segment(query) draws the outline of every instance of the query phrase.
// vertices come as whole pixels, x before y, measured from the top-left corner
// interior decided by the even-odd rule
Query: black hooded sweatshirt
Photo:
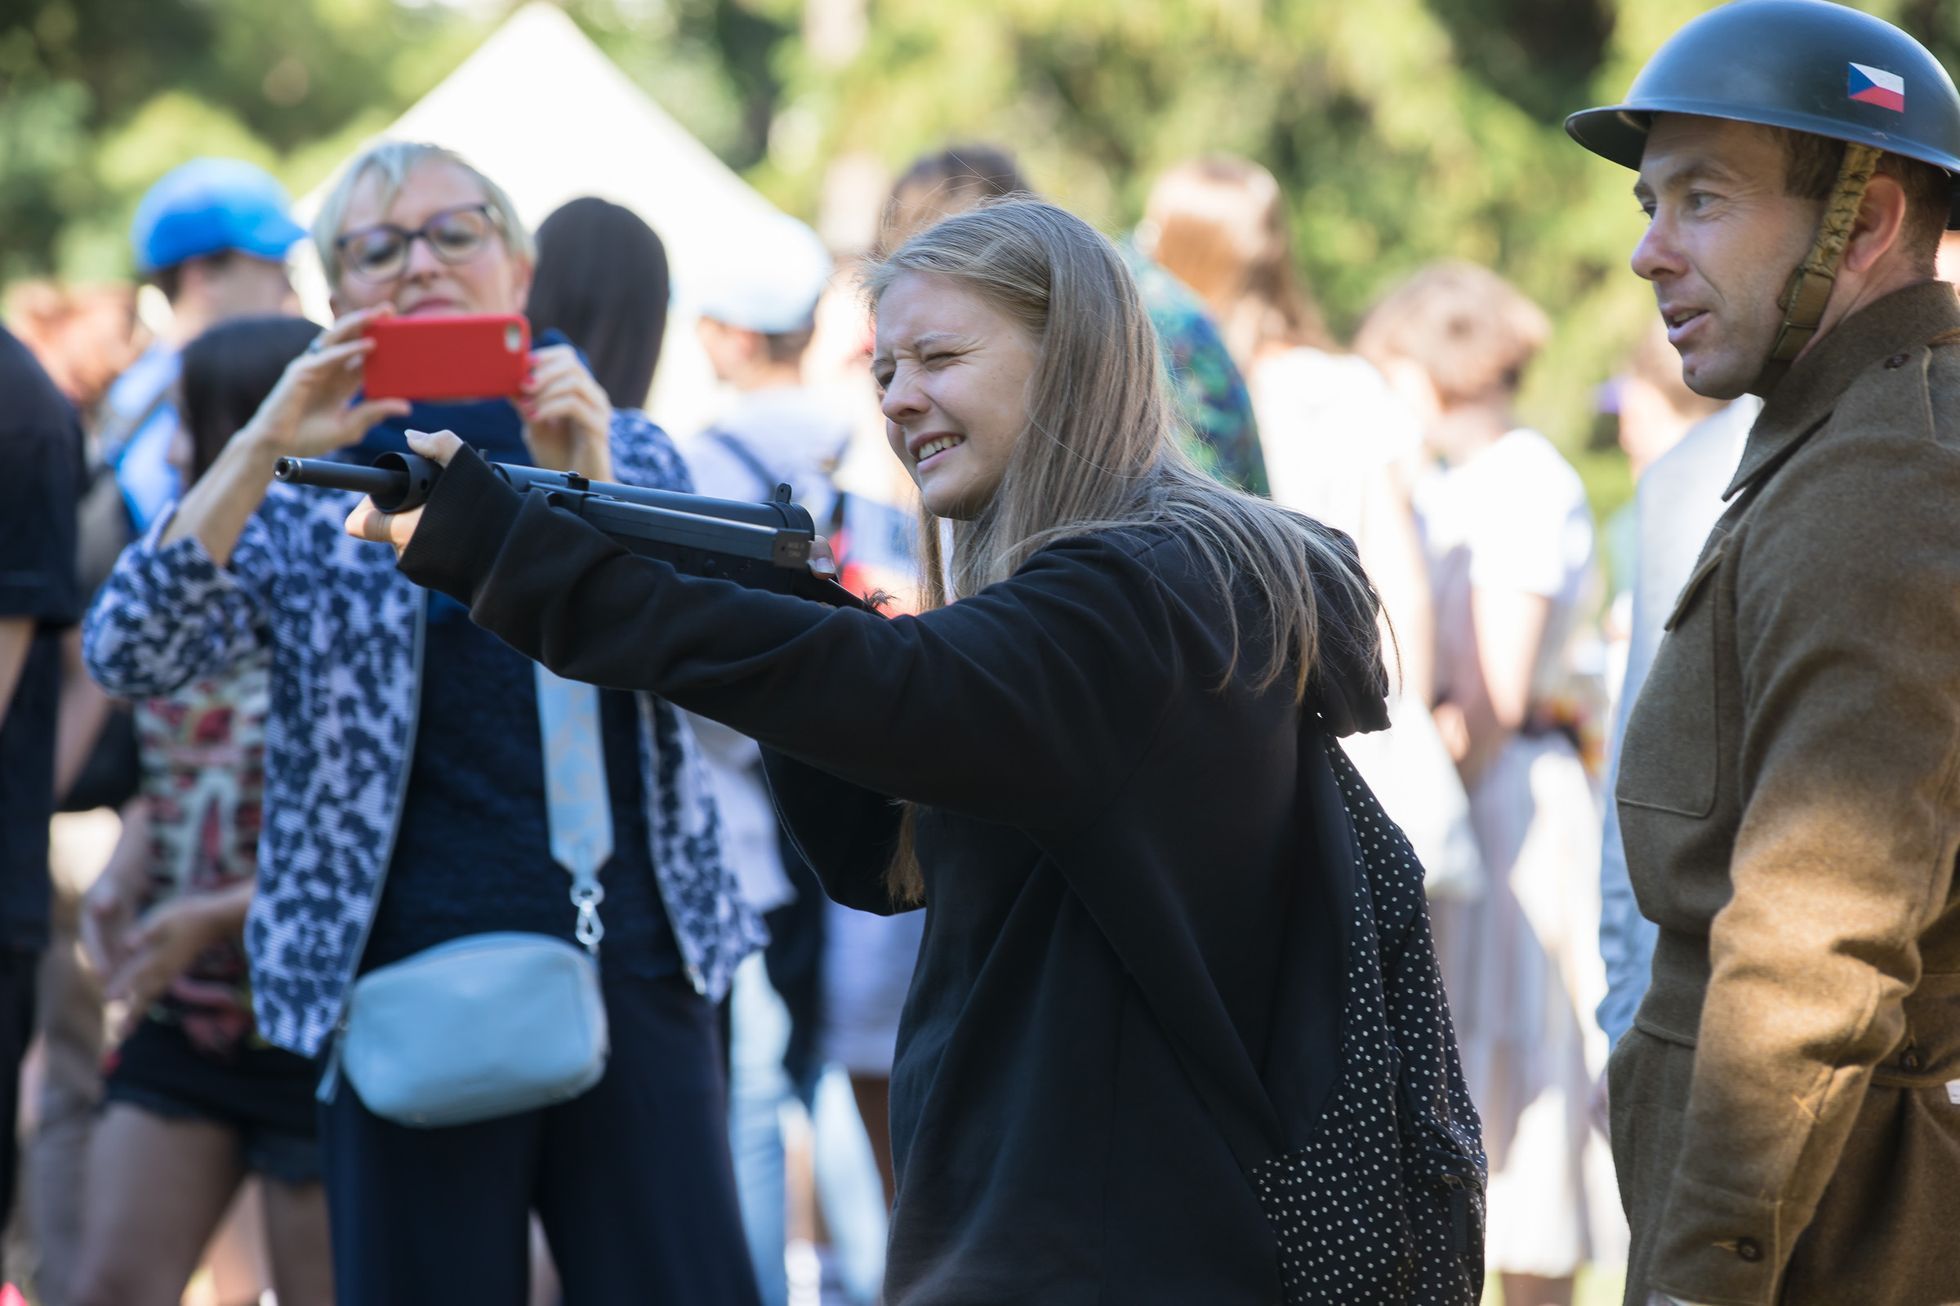
[[[442,478],[401,568],[414,580],[469,602],[475,620],[565,677],[651,692],[759,739],[784,820],[834,899],[869,911],[894,911],[886,883],[904,801],[919,805],[915,836],[928,913],[920,960],[900,1022],[890,1101],[897,1190],[885,1298],[894,1305],[1232,1306],[1280,1300],[1274,1245],[1255,1197],[1185,1067],[1205,1066],[1225,1084],[1255,1084],[1274,1061],[1335,1069],[1340,983],[1339,895],[1316,877],[1295,789],[1304,711],[1342,727],[1382,725],[1384,674],[1372,647],[1373,620],[1320,584],[1323,656],[1304,709],[1293,703],[1291,676],[1261,691],[1250,683],[1268,651],[1249,595],[1225,594],[1176,529],[1111,530],[1042,548],[1009,579],[931,614],[890,619],[696,577],[627,552],[572,515],[517,495],[465,452]],[[1178,1023],[1205,1045],[1174,1050],[1110,940],[1119,935],[1133,964],[1164,963],[1190,1005]],[[1318,973],[1327,1018],[1273,1023],[1283,953],[1289,974]],[[1236,666],[1230,604],[1240,613]]]

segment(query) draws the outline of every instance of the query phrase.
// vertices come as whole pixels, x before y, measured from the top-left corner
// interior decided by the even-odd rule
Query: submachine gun
[[[543,495],[548,505],[572,512],[633,553],[667,562],[683,573],[715,578],[844,607],[873,610],[867,602],[809,567],[816,534],[811,514],[790,500],[790,486],[779,485],[773,498],[759,502],[737,501],[586,479],[575,472],[556,472],[534,467],[491,463],[489,469],[523,495]],[[275,462],[274,478],[290,484],[366,493],[383,512],[407,511],[426,502],[442,472],[441,465],[417,455],[388,451],[367,466],[333,460],[283,457]]]

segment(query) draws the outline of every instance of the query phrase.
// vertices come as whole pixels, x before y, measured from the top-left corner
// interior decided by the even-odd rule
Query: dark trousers
[[[608,977],[604,984],[611,1040],[611,1057],[600,1083],[572,1103],[456,1128],[419,1129],[397,1125],[369,1113],[345,1079],[321,1117],[337,1301],[345,1306],[525,1306],[528,1277],[528,1214],[538,1211],[562,1281],[565,1306],[755,1306],[759,1302],[740,1220],[727,1141],[725,1098],[712,1007],[682,981]]]
[[[15,1197],[15,1182],[19,1167],[17,1127],[20,1067],[35,1031],[36,987],[39,952],[0,945],[0,1227],[10,1219]],[[0,1281],[4,1281],[4,1267],[0,1267]]]

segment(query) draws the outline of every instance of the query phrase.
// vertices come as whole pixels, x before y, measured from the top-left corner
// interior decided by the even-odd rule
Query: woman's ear
[[[1903,234],[1908,205],[1904,188],[1896,178],[1881,172],[1871,177],[1843,256],[1843,268],[1853,272],[1868,272],[1893,250],[1899,247]]]

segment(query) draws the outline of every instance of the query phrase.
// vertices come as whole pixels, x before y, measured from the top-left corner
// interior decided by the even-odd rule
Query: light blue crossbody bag
[[[500,932],[465,936],[430,948],[362,977],[351,989],[338,1065],[370,1112],[400,1124],[421,1127],[457,1126],[569,1101],[592,1087],[604,1073],[609,1050],[608,1029],[595,958],[571,943],[543,934]]]
[[[473,1123],[569,1101],[591,1088],[603,1074],[609,1053],[608,1023],[600,986],[597,953],[603,930],[596,911],[604,895],[593,868],[573,873],[572,900],[578,909],[577,945],[550,935],[520,932],[492,932],[459,937],[374,970],[352,984],[318,1097],[331,1102],[343,1073],[370,1112],[399,1124],[427,1128]]]
[[[597,1084],[606,1066],[610,1044],[597,960],[603,930],[597,910],[605,895],[597,873],[612,851],[612,822],[599,733],[598,692],[535,665],[551,857],[570,874],[577,946],[548,934],[492,931],[450,940],[360,977],[350,988],[318,1098],[331,1103],[343,1071],[368,1110],[395,1123],[418,1127],[454,1126],[511,1115],[571,1100]]]

